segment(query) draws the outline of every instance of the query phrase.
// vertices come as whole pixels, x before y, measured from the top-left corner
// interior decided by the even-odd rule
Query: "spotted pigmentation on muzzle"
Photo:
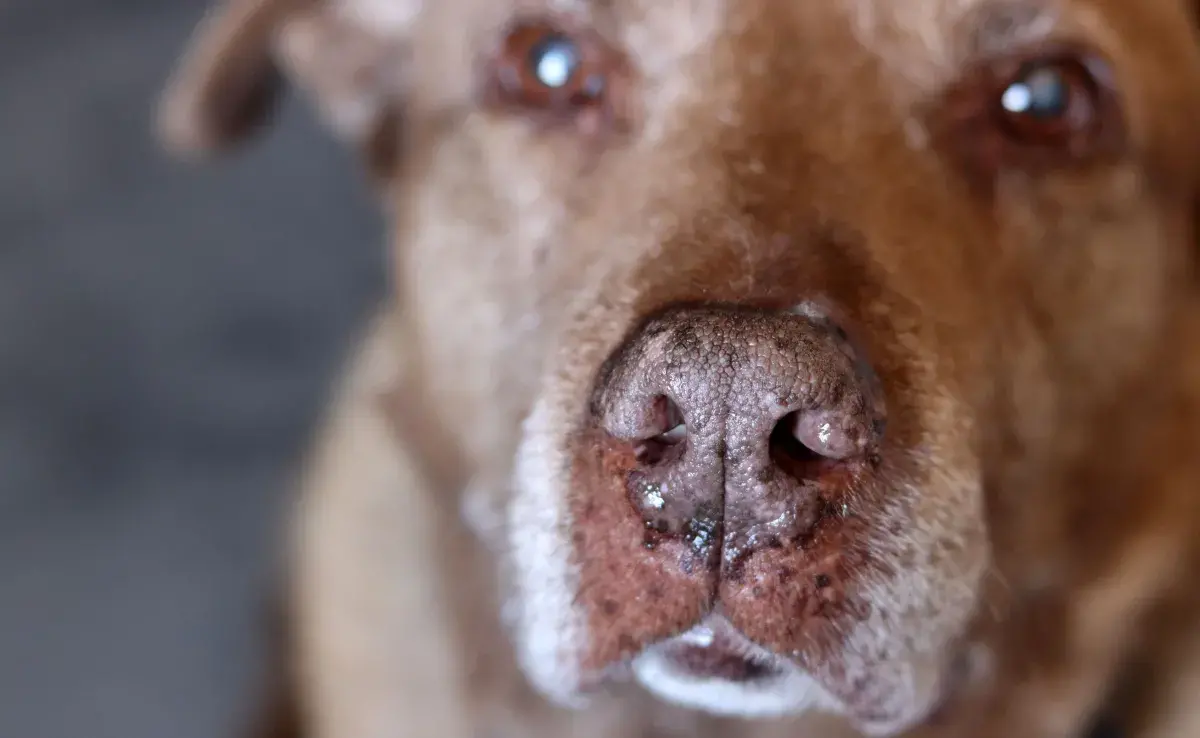
[[[577,475],[603,493],[580,500],[575,512],[577,544],[583,561],[604,560],[604,566],[586,570],[579,597],[606,640],[595,640],[586,660],[594,670],[632,655],[650,643],[675,633],[717,605],[746,632],[782,651],[801,650],[807,622],[838,603],[846,566],[821,555],[854,524],[850,511],[859,482],[877,462],[884,422],[883,400],[870,368],[857,357],[845,334],[828,321],[804,315],[721,308],[681,309],[652,320],[610,363],[593,409],[596,456],[584,459]],[[804,582],[787,603],[775,602],[765,577]],[[762,610],[782,607],[792,614],[769,631]]]
[[[526,586],[525,656],[573,666],[548,677],[542,688],[561,697],[594,688],[631,670],[647,687],[679,702],[690,702],[690,690],[670,694],[678,679],[736,690],[737,712],[766,715],[829,704],[852,706],[864,724],[895,720],[888,707],[896,692],[916,689],[882,663],[886,654],[863,652],[862,631],[885,632],[890,616],[884,582],[895,580],[893,542],[903,540],[904,455],[887,449],[885,398],[878,377],[844,327],[808,305],[789,311],[770,311],[730,305],[684,306],[662,311],[635,329],[602,366],[566,465],[570,492],[556,502],[548,489],[541,508],[518,505],[519,555],[548,586]],[[555,556],[552,535],[540,540],[533,518],[552,529],[571,551]],[[534,485],[555,474],[526,466],[521,478]],[[526,437],[538,439],[539,412],[534,411]],[[546,459],[527,446],[521,459]],[[564,631],[575,636],[557,641],[543,636]],[[526,663],[535,680],[543,665]],[[548,620],[557,613],[571,622]]]

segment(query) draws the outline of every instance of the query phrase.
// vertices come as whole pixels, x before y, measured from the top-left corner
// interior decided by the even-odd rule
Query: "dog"
[[[190,158],[233,151],[270,125],[282,94],[293,88],[360,158],[391,224],[391,295],[370,324],[333,395],[298,484],[286,597],[288,734],[320,738],[428,736],[952,736],[1078,738],[1106,724],[1136,738],[1200,736],[1200,710],[1190,700],[1200,679],[1200,323],[1196,206],[1200,185],[1200,7],[1176,0],[224,0],[204,22],[170,82],[157,125],[168,148]]]

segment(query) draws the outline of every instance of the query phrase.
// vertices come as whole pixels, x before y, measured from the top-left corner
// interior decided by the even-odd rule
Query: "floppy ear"
[[[293,84],[316,105],[322,118],[342,138],[367,150],[373,170],[389,167],[403,95],[408,41],[420,10],[421,0],[220,0],[196,31],[188,50],[169,83],[158,112],[158,133],[170,150],[185,156],[202,156],[230,149],[270,124],[286,85]]]

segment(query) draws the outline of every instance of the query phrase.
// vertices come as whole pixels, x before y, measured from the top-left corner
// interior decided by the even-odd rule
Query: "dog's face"
[[[210,27],[168,108],[168,131],[180,145],[206,148],[234,139],[256,121],[275,64],[312,93],[333,126],[364,148],[393,212],[401,293],[415,314],[434,405],[462,424],[466,457],[486,476],[513,476],[504,493],[515,640],[525,673],[546,696],[571,704],[610,680],[632,677],[663,698],[714,712],[761,716],[824,709],[842,713],[868,732],[895,733],[921,720],[981,663],[980,622],[1004,599],[1052,589],[1079,573],[1077,531],[1091,503],[1105,504],[1101,558],[1117,554],[1140,507],[1098,482],[1114,460],[1097,459],[1092,482],[1079,478],[1080,459],[1137,435],[1177,298],[1188,288],[1200,68],[1189,7],[1181,0],[851,0],[780,2],[776,0],[441,0],[233,0]]]

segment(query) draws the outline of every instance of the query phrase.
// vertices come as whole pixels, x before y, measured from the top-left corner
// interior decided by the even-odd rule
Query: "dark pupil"
[[[579,63],[577,49],[570,40],[561,36],[550,36],[533,47],[530,57],[530,65],[535,78],[543,85],[553,88],[560,88],[569,84],[573,78]]]
[[[1013,113],[1035,116],[1041,118],[1053,118],[1060,117],[1066,113],[1069,100],[1069,87],[1060,70],[1053,68],[1040,68],[1032,71],[1005,90],[1003,103],[1006,110]]]

